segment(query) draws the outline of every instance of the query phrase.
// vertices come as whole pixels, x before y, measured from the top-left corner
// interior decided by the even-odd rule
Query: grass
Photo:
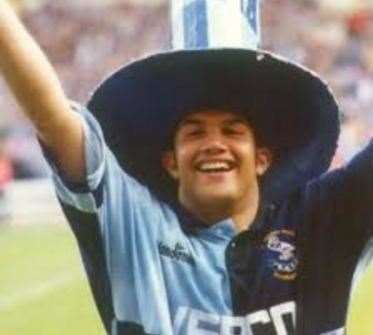
[[[366,273],[359,284],[352,298],[350,312],[348,318],[348,335],[373,335],[373,269],[373,264],[371,264]]]
[[[79,258],[77,249],[72,235],[67,228],[56,225],[29,227],[5,227],[0,230],[0,262],[1,266],[0,277],[0,335],[11,335],[27,334],[32,335],[60,335],[65,334],[74,335],[80,334],[103,335],[104,331],[94,306]]]
[[[36,335],[76,335],[81,334],[104,335],[104,331],[93,303],[80,262],[78,251],[71,233],[67,228],[60,225],[39,225],[30,227],[21,227],[7,226],[0,229],[0,335],[17,335],[21,334]],[[372,318],[373,302],[373,267],[371,267],[357,289],[352,301],[352,306],[349,316],[349,335],[372,335],[373,322]]]

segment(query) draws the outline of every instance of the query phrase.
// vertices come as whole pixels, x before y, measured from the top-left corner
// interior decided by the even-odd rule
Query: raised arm
[[[70,104],[62,89],[61,85],[53,68],[46,57],[37,44],[23,26],[10,6],[5,0],[0,0],[0,69],[8,85],[15,96],[24,113],[33,124],[40,139],[53,156],[58,167],[70,181],[79,182],[84,180],[85,171],[83,130],[80,118],[76,113],[71,112]]]

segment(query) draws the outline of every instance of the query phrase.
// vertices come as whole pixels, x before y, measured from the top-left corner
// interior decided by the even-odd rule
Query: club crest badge
[[[297,271],[298,261],[296,254],[295,241],[295,232],[290,230],[278,230],[270,233],[266,236],[264,240],[266,247],[270,254],[270,265],[273,270],[273,275],[278,279],[285,281],[290,281],[295,279],[297,275]]]

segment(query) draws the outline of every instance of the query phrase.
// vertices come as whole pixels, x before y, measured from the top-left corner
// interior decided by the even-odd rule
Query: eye
[[[204,127],[203,127],[196,125],[191,125],[184,128],[184,133],[188,136],[197,136],[203,134],[204,134],[205,130]]]
[[[187,133],[187,135],[192,136],[197,136],[202,134],[205,132],[201,129],[194,129],[196,130],[192,130]]]
[[[246,135],[248,131],[247,132],[247,128],[243,125],[231,125],[233,126],[229,126],[224,129],[224,133],[228,135],[238,135],[236,136]]]
[[[180,133],[181,137],[186,138],[196,138],[204,135],[205,131],[203,128],[199,127],[186,127],[180,131]]]

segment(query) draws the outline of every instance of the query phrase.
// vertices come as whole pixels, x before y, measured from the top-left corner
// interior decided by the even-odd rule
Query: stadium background
[[[0,99],[1,103],[0,122],[0,335],[36,334],[40,335],[85,334],[99,335],[103,333],[80,263],[75,244],[55,201],[50,183],[45,178],[48,173],[29,125],[21,115],[12,97],[0,78]],[[263,35],[263,47],[300,62],[320,73],[330,84],[342,107],[342,131],[338,151],[333,162],[334,167],[340,166],[349,160],[373,135],[373,0],[264,0],[262,17]],[[90,93],[101,79],[124,63],[143,55],[168,48],[170,39],[167,0],[48,0],[13,0],[12,2],[29,29],[47,53],[58,73],[70,98],[85,103]],[[349,315],[349,335],[373,335],[373,321],[371,315],[373,304],[373,267],[371,266],[355,290]]]

